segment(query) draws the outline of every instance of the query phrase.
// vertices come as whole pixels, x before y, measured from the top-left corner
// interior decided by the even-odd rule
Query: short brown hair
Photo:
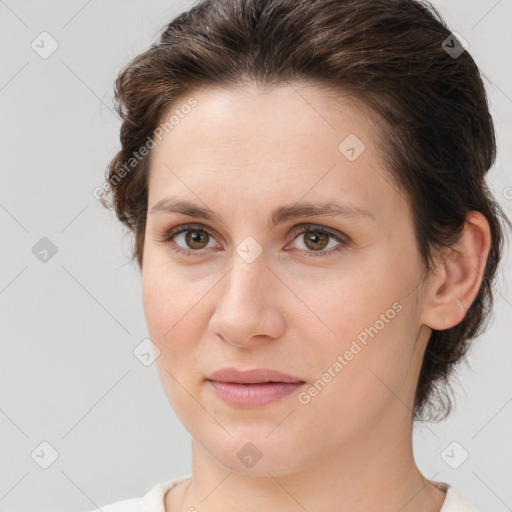
[[[480,334],[486,325],[493,303],[492,287],[502,251],[503,233],[498,217],[509,221],[487,187],[484,177],[494,162],[496,150],[494,129],[480,72],[470,54],[462,48],[431,4],[413,0],[204,0],[171,21],[163,30],[157,43],[135,58],[120,71],[115,84],[116,108],[123,121],[120,132],[121,149],[109,164],[106,175],[110,200],[105,196],[100,199],[105,207],[115,209],[117,217],[135,236],[133,255],[141,270],[148,201],[148,175],[151,152],[144,158],[133,158],[149,139],[177,98],[189,94],[198,87],[240,85],[250,80],[265,88],[286,81],[303,80],[322,84],[361,100],[383,119],[385,131],[381,139],[382,153],[396,182],[411,205],[418,249],[425,275],[435,267],[437,250],[454,244],[460,235],[468,211],[480,211],[489,222],[492,240],[480,290],[460,323],[452,328],[432,332],[423,361],[415,396],[414,419],[444,420],[452,408],[448,378],[468,350],[469,340]],[[460,55],[446,51],[455,47]]]

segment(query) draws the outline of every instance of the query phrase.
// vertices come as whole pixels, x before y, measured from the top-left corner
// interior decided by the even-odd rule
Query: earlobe
[[[442,330],[451,328],[460,323],[477,295],[481,285],[491,243],[490,225],[484,215],[476,211],[472,211],[467,214],[464,228],[457,243],[441,253],[442,261],[431,280],[426,296],[422,319],[422,323],[435,330]]]

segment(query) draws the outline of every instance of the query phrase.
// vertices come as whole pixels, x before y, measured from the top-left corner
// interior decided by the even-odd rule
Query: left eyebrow
[[[269,224],[273,227],[289,220],[302,217],[314,216],[337,217],[335,216],[355,217],[357,216],[369,218],[376,223],[376,218],[374,214],[367,209],[352,205],[344,205],[331,202],[317,204],[308,202],[301,202],[293,205],[285,206],[274,209],[269,217]],[[182,200],[172,197],[168,197],[157,202],[150,210],[150,214],[160,211],[164,211],[170,213],[178,213],[192,217],[196,217],[215,222],[221,220],[211,209],[188,201]]]

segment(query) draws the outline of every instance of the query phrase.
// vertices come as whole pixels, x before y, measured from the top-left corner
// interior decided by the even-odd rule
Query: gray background
[[[0,156],[1,174],[0,197],[0,344],[0,511],[87,511],[111,502],[143,495],[157,483],[190,474],[190,437],[178,421],[163,392],[154,366],[143,366],[132,351],[148,336],[144,320],[138,271],[128,261],[130,242],[113,216],[93,197],[93,189],[103,183],[105,166],[118,147],[119,120],[112,108],[112,85],[118,70],[131,58],[146,49],[166,22],[193,3],[189,1],[68,0],[60,1],[0,0]],[[512,305],[510,251],[508,247],[497,285],[495,312],[486,333],[475,341],[467,363],[459,369],[456,408],[447,422],[415,428],[414,445],[417,463],[426,477],[451,483],[478,509],[498,511],[512,510],[512,443],[510,439],[512,412],[511,347]],[[435,2],[451,27],[469,42],[468,48],[486,76],[498,135],[499,157],[490,174],[490,186],[508,215],[512,215],[512,81],[510,64],[512,0],[461,0]],[[58,42],[58,49],[44,60],[30,45],[45,30]],[[31,250],[45,236],[57,247],[57,253],[43,264]],[[38,459],[42,442],[50,443],[59,456],[46,470],[39,465],[49,463],[49,448]],[[462,457],[464,449],[470,457],[457,468],[449,466]]]

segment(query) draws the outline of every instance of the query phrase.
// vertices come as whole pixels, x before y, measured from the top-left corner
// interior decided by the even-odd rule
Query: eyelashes
[[[186,256],[197,257],[203,257],[207,255],[207,248],[192,249],[179,246],[173,239],[179,235],[185,233],[184,245],[194,243],[194,239],[186,236],[188,232],[193,233],[192,237],[205,236],[214,240],[216,235],[206,226],[199,224],[187,224],[174,227],[168,230],[161,236],[157,238],[158,242],[169,245],[172,252]],[[311,224],[301,224],[293,228],[288,236],[293,236],[292,243],[300,235],[309,234],[313,234],[316,240],[319,234],[324,238],[336,240],[339,244],[333,249],[326,250],[322,249],[316,250],[307,248],[301,252],[307,257],[324,257],[332,255],[339,252],[351,244],[351,239],[346,235],[340,232],[322,226]]]

